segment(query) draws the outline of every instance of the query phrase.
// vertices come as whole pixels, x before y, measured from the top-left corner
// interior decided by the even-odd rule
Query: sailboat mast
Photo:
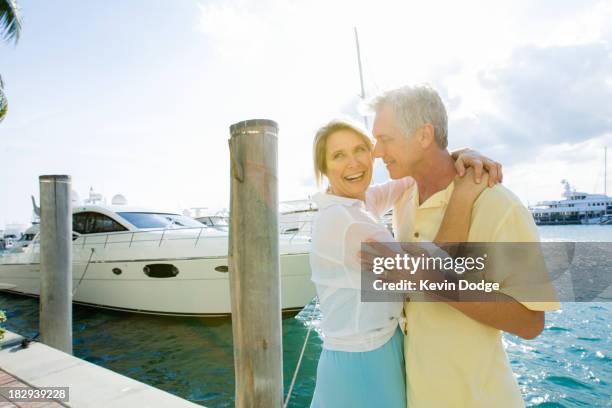
[[[358,36],[357,29],[358,28],[354,27],[355,39],[356,43],[357,57],[358,62],[359,74],[361,90],[361,94],[360,94],[362,101],[365,100],[365,92],[363,78],[361,58],[360,51],[359,41]],[[363,120],[364,118],[364,123],[367,130],[369,127],[367,116],[364,115]]]
[[[607,195],[607,147],[605,147],[604,150],[604,195]]]

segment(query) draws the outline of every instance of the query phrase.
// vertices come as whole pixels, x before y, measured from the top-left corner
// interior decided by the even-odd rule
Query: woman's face
[[[345,197],[365,200],[365,192],[370,184],[372,176],[373,166],[373,159],[372,154],[364,140],[354,132],[350,130],[341,130],[332,134],[327,138],[326,147],[326,176],[329,180],[331,189],[334,194]]]

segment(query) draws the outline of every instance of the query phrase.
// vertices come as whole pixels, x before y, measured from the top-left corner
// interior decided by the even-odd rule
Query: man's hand
[[[491,187],[497,183],[501,183],[503,180],[502,165],[499,163],[485,156],[474,150],[467,148],[452,151],[451,155],[455,161],[455,166],[459,176],[464,177],[467,167],[472,167],[474,170],[474,178],[476,183],[480,183],[484,169],[489,175],[488,185]]]
[[[386,243],[382,243],[374,240],[369,240],[364,243],[363,248],[358,255],[361,260],[362,265],[370,271],[374,271],[374,258],[390,258],[395,259],[398,255],[403,258],[405,254],[411,257],[428,257],[429,253],[421,246],[417,243],[401,243],[401,251],[399,251],[396,243],[394,241],[394,247]],[[388,281],[398,281],[402,279],[417,281],[422,278],[423,270],[409,271],[393,268],[385,268],[382,278]]]
[[[391,248],[383,243],[373,240],[368,240],[362,244],[362,250],[358,252],[358,256],[361,260],[362,268],[365,267],[369,271],[374,271],[375,265],[375,259],[380,258],[395,257],[396,252]],[[381,276],[387,280],[389,271],[387,268]]]

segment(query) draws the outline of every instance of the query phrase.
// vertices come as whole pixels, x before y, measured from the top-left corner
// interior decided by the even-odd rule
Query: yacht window
[[[213,226],[213,223],[210,217],[203,217],[196,219],[203,224],[208,226],[211,227]]]
[[[30,233],[24,233],[19,241],[32,241],[34,239],[35,235],[36,234]]]
[[[81,212],[73,215],[73,230],[81,234],[106,233],[111,232],[124,231],[128,230],[125,227],[106,215],[94,212]]]
[[[73,231],[77,232],[81,234],[84,234],[86,230],[86,218],[88,213],[78,213],[73,215]]]
[[[194,219],[186,216],[176,214],[162,213],[127,212],[120,212],[119,215],[124,218],[139,229],[160,228],[190,228],[197,227],[201,228],[202,224]]]
[[[229,227],[229,225],[227,221],[224,217],[220,216],[205,216],[207,217],[202,217],[196,218],[197,221],[210,227],[220,228],[225,227]]]

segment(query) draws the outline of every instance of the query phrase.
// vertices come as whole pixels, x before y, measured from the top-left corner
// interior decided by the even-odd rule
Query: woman
[[[361,243],[371,239],[381,242],[390,242],[394,239],[385,226],[376,221],[405,193],[410,193],[416,186],[411,176],[391,181],[381,185],[370,187],[373,168],[372,144],[368,136],[356,126],[344,121],[333,121],[318,131],[314,144],[315,173],[319,184],[324,176],[329,180],[329,187],[326,193],[318,193],[313,198],[319,209],[313,224],[311,259],[312,279],[316,286],[322,314],[321,327],[324,338],[323,348],[317,371],[317,380],[311,408],[371,407],[402,408],[406,406],[403,349],[403,339],[398,324],[402,309],[402,302],[361,302],[361,266],[358,254]],[[437,238],[443,236],[443,242],[461,242],[467,239],[469,216],[473,203],[485,187],[485,183],[477,184],[469,176],[455,179],[455,188]]]

